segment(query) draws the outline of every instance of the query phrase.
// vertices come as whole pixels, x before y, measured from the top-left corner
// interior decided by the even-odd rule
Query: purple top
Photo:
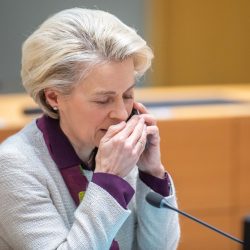
[[[93,170],[88,166],[79,158],[67,137],[66,136],[61,129],[59,124],[59,120],[50,118],[44,114],[41,118],[37,119],[37,126],[41,131],[50,154],[52,158],[58,167],[64,178],[65,173],[71,168],[80,165],[85,169],[89,170]],[[93,182],[98,185],[104,189],[112,195],[122,207],[126,208],[134,193],[133,189],[128,182],[118,176],[106,173],[93,173],[92,183]],[[150,175],[143,172],[139,171],[139,176],[142,181],[153,190],[158,193],[164,196],[169,196],[169,179],[166,173],[164,180]],[[73,180],[73,178],[68,178],[70,174],[66,174],[69,181],[65,181],[68,187],[73,185],[74,190],[74,183],[69,182]],[[74,173],[74,179],[76,175],[81,176],[79,166],[79,173],[76,174]],[[91,165],[95,165],[95,157],[93,158],[94,163]],[[94,155],[95,156],[97,149],[95,148]],[[72,197],[74,198],[72,194],[71,192]]]

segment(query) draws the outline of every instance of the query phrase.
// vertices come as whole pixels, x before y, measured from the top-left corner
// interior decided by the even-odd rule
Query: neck
[[[60,125],[60,126],[63,132],[66,136],[70,142],[75,151],[78,156],[83,162],[87,164],[89,160],[91,154],[94,148],[86,145],[87,144],[84,144],[76,138],[69,133],[69,131],[65,130],[61,124]]]
[[[82,146],[83,145],[75,144],[70,140],[71,143],[76,153],[81,160],[86,164],[88,163],[91,153],[92,153],[93,149],[88,149]]]

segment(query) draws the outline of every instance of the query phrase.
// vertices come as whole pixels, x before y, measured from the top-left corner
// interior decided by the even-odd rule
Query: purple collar
[[[82,164],[85,165],[80,158],[79,158],[70,142],[66,136],[61,129],[59,124],[59,120],[51,118],[45,115],[41,116],[43,117],[37,119],[36,124],[43,134],[44,139],[50,154],[52,158],[55,162],[57,165],[59,169],[67,168],[78,165]]]

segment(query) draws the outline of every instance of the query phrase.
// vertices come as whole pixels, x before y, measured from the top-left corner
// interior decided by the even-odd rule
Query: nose
[[[113,108],[111,112],[110,113],[110,118],[120,121],[126,121],[128,117],[128,113],[127,108],[124,102],[122,101],[115,103]]]

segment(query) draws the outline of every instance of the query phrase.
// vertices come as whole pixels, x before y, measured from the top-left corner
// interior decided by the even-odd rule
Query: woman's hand
[[[161,162],[160,145],[160,139],[159,130],[156,124],[156,121],[154,117],[150,114],[149,113],[145,107],[145,106],[140,103],[136,103],[135,102],[134,107],[139,111],[140,115],[138,115],[144,119],[147,126],[147,137],[145,141],[143,141],[144,145],[145,145],[145,149],[141,155],[137,164],[139,169],[142,171],[159,178],[164,178],[165,169],[164,168]]]
[[[122,122],[116,125],[110,126],[107,132],[100,142],[96,159],[96,167],[95,172],[99,172],[110,173],[121,177],[125,177],[136,165],[144,149],[142,142],[146,142],[147,132],[147,128],[145,124],[144,118],[139,116],[135,115],[127,122]]]

